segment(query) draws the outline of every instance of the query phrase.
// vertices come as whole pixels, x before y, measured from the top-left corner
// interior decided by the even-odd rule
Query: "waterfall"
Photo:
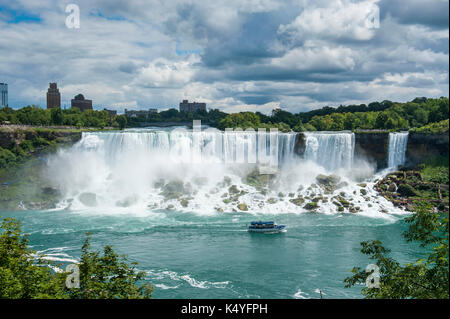
[[[197,131],[177,129],[139,129],[120,132],[84,132],[80,141],[69,149],[62,149],[48,160],[49,177],[60,189],[63,196],[61,206],[76,210],[94,210],[98,212],[119,212],[145,213],[151,210],[171,210],[207,213],[219,211],[229,212],[238,210],[271,213],[303,212],[308,200],[323,194],[329,195],[329,189],[325,191],[317,182],[317,175],[336,172],[344,182],[339,191],[350,195],[358,201],[358,207],[367,209],[368,214],[377,214],[376,205],[365,207],[366,200],[362,196],[356,183],[351,183],[351,173],[355,168],[353,164],[355,138],[352,132],[305,132],[305,149],[303,157],[294,152],[297,134],[291,133],[247,131],[243,132],[227,131],[223,132],[216,129]],[[320,203],[321,211],[327,213],[337,212],[338,208],[332,201],[325,200]],[[275,162],[277,170],[270,170]],[[366,192],[373,192],[369,186]]]
[[[304,156],[305,160],[310,160],[315,162],[329,171],[334,171],[338,169],[351,169],[353,161],[355,144],[355,138],[354,133],[338,132],[340,133],[322,132],[305,132],[306,142],[305,140],[306,146]]]
[[[221,132],[217,130],[204,131],[200,132],[180,131],[167,131],[119,132],[98,133],[84,132],[81,140],[75,147],[86,150],[95,150],[109,161],[116,161],[124,152],[155,153],[169,155],[175,160],[186,163],[190,162],[215,163],[259,163],[261,160],[281,164],[289,162],[295,158],[294,149],[296,134],[289,133],[232,132]]]
[[[409,132],[400,132],[398,133],[389,133],[389,137],[388,160],[388,168],[396,169],[400,165],[404,165],[406,157],[406,151]]]

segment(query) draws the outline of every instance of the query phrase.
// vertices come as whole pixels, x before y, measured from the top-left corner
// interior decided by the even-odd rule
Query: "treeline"
[[[77,108],[63,109],[58,108],[50,109],[44,109],[36,105],[32,105],[16,110],[6,106],[0,109],[0,124],[4,123],[28,125],[48,126],[53,125],[62,125],[80,127],[89,127],[100,128],[111,127],[122,128],[126,127],[127,121],[126,117],[123,115],[110,116],[107,111],[103,111],[91,110],[81,111]]]
[[[141,126],[141,124],[152,123],[177,122],[191,122],[194,120],[200,120],[204,123],[213,126],[217,126],[220,120],[226,117],[228,114],[217,109],[205,110],[200,110],[196,112],[181,112],[174,108],[160,112],[158,113],[151,113],[147,116],[142,115],[134,117],[127,117],[127,122],[129,127]]]
[[[228,114],[217,109],[213,109],[206,111],[202,110],[195,112],[181,112],[174,108],[157,113],[152,113],[147,116],[128,117],[121,115],[109,116],[108,111],[100,111],[90,110],[82,112],[78,108],[64,109],[43,109],[33,105],[16,110],[6,107],[0,109],[0,123],[39,125],[65,125],[81,127],[94,127],[98,128],[111,127],[121,128],[128,127],[140,127],[151,123],[170,122],[176,123],[200,120],[204,123],[220,129],[231,128],[266,128],[275,127],[283,131],[331,131],[369,129],[402,130],[425,127],[449,119],[449,100],[446,96],[438,99],[428,99],[423,97],[404,103],[393,102],[388,100],[367,104],[341,106],[334,108],[328,106],[307,112],[293,113],[280,109],[273,110],[271,115],[266,115],[259,112],[245,112]],[[442,132],[448,131],[448,121],[428,128],[432,130]]]
[[[230,114],[218,122],[218,129],[242,127],[243,128],[276,127],[283,130],[292,130],[297,132],[306,131],[333,131],[367,129],[406,130],[413,128],[420,128],[429,126],[433,123],[443,123],[432,125],[434,132],[448,132],[449,102],[448,97],[442,97],[438,99],[417,98],[410,102],[402,103],[395,103],[390,101],[376,102],[370,103],[367,107],[364,103],[360,105],[342,106],[335,108],[325,107],[318,110],[294,114],[280,109],[275,109],[270,116],[260,113],[245,112]]]

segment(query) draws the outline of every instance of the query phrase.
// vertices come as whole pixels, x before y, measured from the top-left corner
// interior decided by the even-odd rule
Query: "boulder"
[[[298,206],[301,206],[305,201],[303,197],[299,196],[298,197],[294,199],[290,199],[289,201],[294,204]]]
[[[334,179],[330,177],[332,176],[331,175],[329,176],[322,174],[320,174],[316,176],[316,180],[319,185],[328,185],[333,184],[332,180]]]
[[[181,206],[183,207],[187,207],[189,203],[190,202],[186,199],[182,199],[180,202]]]
[[[132,195],[134,196],[129,196],[121,200],[116,201],[115,205],[119,207],[128,207],[134,205],[137,201],[138,200],[137,196],[136,196]]]
[[[191,192],[189,185],[184,186],[183,182],[179,180],[175,180],[170,182],[163,186],[162,190],[161,195],[165,197],[166,200],[174,199],[178,199],[182,196],[186,194],[190,194]]]
[[[249,185],[254,187],[259,190],[264,188],[268,186],[271,181],[271,175],[269,174],[261,174],[256,170],[254,170],[247,175],[243,181],[245,183]]]
[[[81,203],[86,206],[93,207],[97,206],[97,197],[95,193],[86,192],[81,194],[80,194],[78,198]]]
[[[387,191],[391,192],[395,192],[397,189],[397,187],[395,183],[390,183],[387,189]]]
[[[235,194],[239,193],[239,190],[236,185],[231,185],[233,186],[230,186],[228,190],[230,194]]]
[[[318,202],[310,202],[306,204],[303,208],[304,208],[308,210],[314,210],[320,207],[319,206],[317,203]]]
[[[248,207],[245,203],[241,203],[237,205],[237,208],[242,211],[248,211]]]

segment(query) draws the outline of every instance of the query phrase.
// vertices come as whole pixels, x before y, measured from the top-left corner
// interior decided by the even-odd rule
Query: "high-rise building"
[[[205,110],[206,112],[206,103],[194,102],[189,103],[188,100],[184,100],[179,104],[179,108],[180,112],[195,112],[201,110]]]
[[[57,87],[57,83],[49,83],[49,87],[47,93],[47,109],[56,108],[60,108],[61,106],[61,96],[58,88]]]
[[[77,94],[71,101],[71,108],[76,107],[80,109],[82,111],[88,110],[92,110],[93,109],[92,104],[92,100],[86,100],[82,94]]]
[[[1,101],[0,107],[3,107],[8,105],[8,85],[5,83],[0,83],[0,88],[1,96],[0,103]]]

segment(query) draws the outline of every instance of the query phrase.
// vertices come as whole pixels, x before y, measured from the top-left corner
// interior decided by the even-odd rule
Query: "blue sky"
[[[317,0],[275,1],[271,0],[157,1],[82,0],[78,1],[18,0],[13,2],[0,0],[0,71],[0,82],[8,82],[10,106],[18,108],[32,103],[45,107],[45,94],[49,82],[57,82],[61,92],[63,105],[70,106],[70,99],[79,93],[92,100],[95,108],[136,109],[176,107],[182,99],[205,101],[207,106],[230,112],[249,110],[267,113],[277,106],[294,112],[309,110],[327,105],[334,106],[383,100],[406,101],[418,96],[437,97],[449,95],[449,57],[448,0],[410,0],[406,1],[396,0],[331,1]],[[68,3],[76,3],[80,10],[80,29],[68,29],[65,24],[67,14],[65,10]],[[378,27],[368,24],[366,18],[378,10],[380,18]]]

